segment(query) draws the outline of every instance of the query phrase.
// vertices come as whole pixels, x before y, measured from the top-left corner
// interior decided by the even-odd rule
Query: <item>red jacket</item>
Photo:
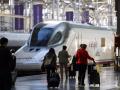
[[[81,48],[79,50],[78,48],[76,55],[77,59],[76,64],[87,64],[88,63],[87,60],[88,59],[95,61],[94,60],[92,57],[90,57],[88,53],[85,49]]]

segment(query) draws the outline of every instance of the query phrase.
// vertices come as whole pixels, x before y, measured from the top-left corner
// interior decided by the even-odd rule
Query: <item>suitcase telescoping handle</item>
[[[100,72],[100,68],[98,64],[97,65],[95,61],[93,61],[94,70],[97,70],[98,74]]]
[[[96,64],[95,60],[94,59],[93,62],[95,66]]]

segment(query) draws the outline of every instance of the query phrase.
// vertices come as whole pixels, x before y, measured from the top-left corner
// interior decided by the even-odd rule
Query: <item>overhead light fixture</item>
[[[110,0],[108,0],[108,4],[111,4],[113,2]]]
[[[68,3],[72,3],[68,0],[64,0],[64,2],[70,4]]]

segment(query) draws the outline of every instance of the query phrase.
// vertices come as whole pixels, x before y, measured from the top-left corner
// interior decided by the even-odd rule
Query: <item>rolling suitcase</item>
[[[59,87],[60,80],[60,76],[59,76],[58,72],[53,72],[55,73],[52,73],[48,81],[48,88],[51,87]]]
[[[92,64],[91,64],[89,65],[88,66],[88,77],[89,85],[93,84],[96,85],[94,84],[99,84],[100,87],[100,76],[96,69],[96,65]]]
[[[75,78],[76,74],[76,69],[75,71],[74,67],[72,63],[69,68],[69,77],[71,77]]]

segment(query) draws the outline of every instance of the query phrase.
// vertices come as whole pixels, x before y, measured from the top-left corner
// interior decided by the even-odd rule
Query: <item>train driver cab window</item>
[[[34,29],[34,30],[32,34],[31,42],[30,45],[34,46],[37,41],[37,34],[40,30],[40,27],[38,26],[37,25]]]
[[[31,42],[31,46],[47,46],[48,42],[49,41],[51,37],[53,32],[53,28],[41,28],[41,30],[38,30],[40,31],[36,33],[36,37],[33,39],[35,39],[34,42]]]
[[[36,26],[35,27],[33,30],[30,43],[30,46],[36,46],[37,38],[38,31],[39,33],[41,29],[45,24],[39,24]]]
[[[49,45],[58,43],[61,39],[62,37],[62,33],[61,32],[57,32],[50,42],[49,41]]]
[[[53,29],[51,28],[43,28],[39,33],[38,31],[38,36],[37,41],[38,39],[38,45],[41,46],[46,46],[48,44],[48,40],[49,41],[51,36],[53,32]]]

